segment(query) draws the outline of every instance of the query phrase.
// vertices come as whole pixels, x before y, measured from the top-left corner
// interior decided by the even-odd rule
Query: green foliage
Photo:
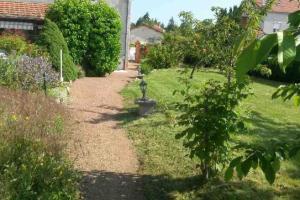
[[[132,25],[136,27],[143,25],[147,25],[152,26],[157,25],[161,26],[159,25],[164,25],[156,19],[151,18],[149,13],[147,12],[145,15],[139,18],[138,19],[136,23]]]
[[[164,44],[158,44],[151,47],[150,48],[148,54],[147,53],[144,63],[143,61],[143,65],[147,65],[148,68],[157,69],[162,69],[167,68],[178,67],[180,63],[180,54],[181,52],[175,47],[177,46],[172,46],[171,42],[170,42],[174,37],[171,35],[167,36],[165,36],[169,39],[165,39]]]
[[[78,176],[72,169],[71,165],[67,163],[61,155],[51,155],[41,144],[23,139],[17,139],[15,140],[0,146],[0,191],[1,199],[9,200],[12,199],[21,200],[44,199],[53,200],[62,199],[71,200],[79,199],[78,197],[77,186]]]
[[[92,72],[98,75],[104,75],[107,73],[111,73],[119,63],[119,57],[121,49],[120,39],[121,29],[121,22],[119,14],[113,9],[108,5],[102,1],[98,3],[93,5],[90,9],[91,16],[91,20],[93,26],[89,33],[88,48],[86,58],[86,62],[90,67]]]
[[[144,61],[143,60],[143,65],[149,68],[156,69],[164,69],[173,67],[177,67],[179,64],[178,57],[176,56],[177,54],[177,52],[165,45],[158,44],[156,45],[151,47]]]
[[[86,0],[58,0],[53,4],[52,4],[47,14],[47,17],[57,24],[61,31],[68,45],[71,55],[73,59],[76,64],[82,63],[88,47],[88,43],[89,33],[91,28],[91,24],[90,1]]]
[[[0,39],[0,49],[4,50],[9,54],[13,53],[14,52],[19,55],[25,53],[27,44],[25,40],[25,38],[18,36],[10,35],[6,35],[8,36],[1,36]]]
[[[290,14],[289,18],[290,28],[284,31],[269,35],[262,38],[254,40],[240,55],[238,58],[237,71],[237,76],[238,80],[243,81],[246,75],[249,71],[254,69],[271,53],[272,49],[276,49],[278,63],[282,71],[285,72],[286,68],[289,67],[292,62],[298,58],[298,42],[300,18],[298,11],[294,13]],[[274,183],[276,174],[280,168],[280,160],[287,158],[285,151],[290,151],[289,156],[294,156],[300,150],[299,138],[296,138],[294,142],[297,143],[290,150],[289,146],[290,142],[280,145],[272,144],[276,147],[272,149],[266,149],[260,146],[243,147],[246,149],[246,160],[233,167],[230,166],[227,174],[230,174],[225,178],[230,179],[231,175],[232,168],[237,167],[236,170],[239,171],[238,166],[250,164],[259,160],[260,166],[267,180],[270,184]],[[273,98],[282,98],[286,101],[294,97],[296,105],[299,105],[299,88],[298,84],[288,86],[282,86],[273,94]],[[239,173],[241,178],[248,175],[249,170],[246,170]]]
[[[97,75],[103,75],[106,73],[110,73],[114,70],[118,63],[120,52],[120,42],[121,26],[120,17],[116,10],[110,7],[103,1],[97,3],[93,3],[88,0],[57,0],[51,7],[47,16],[57,24],[66,40],[72,57],[75,63],[83,65],[90,74]]]
[[[190,86],[187,87],[187,91],[183,90],[181,93],[184,97],[184,101],[176,106],[178,109],[184,113],[179,116],[178,125],[183,126],[184,130],[176,136],[178,138],[185,138],[184,146],[190,150],[190,157],[192,158],[196,157],[200,159],[200,168],[203,176],[207,179],[213,177],[220,168],[220,166],[224,166],[227,162],[229,151],[228,143],[231,137],[231,133],[237,132],[244,127],[243,122],[240,121],[238,115],[235,110],[241,100],[247,97],[247,94],[235,84],[230,85],[211,80],[206,83],[200,91],[189,92]]]
[[[273,99],[280,98],[281,98],[285,101],[289,100],[293,98],[296,106],[300,106],[300,84],[295,84],[293,85],[283,86],[283,85],[278,88],[278,89],[272,96]]]
[[[16,65],[11,62],[10,62],[0,59],[0,85],[9,87],[13,88],[17,88],[18,84],[18,78],[16,70]]]
[[[6,51],[6,53],[15,55],[19,56],[21,55],[34,56],[32,57],[41,56],[47,56],[47,53],[42,49],[38,46],[34,44],[29,43],[24,37],[16,35],[1,35],[0,38],[0,50],[2,50]]]
[[[0,144],[0,191],[1,199],[8,200],[35,200],[39,199],[52,200],[72,200],[79,199],[78,193],[78,174],[64,156],[63,151],[67,140],[65,136],[69,134],[68,121],[69,118],[62,105],[58,104],[52,99],[47,97],[43,94],[38,93],[31,93],[19,90],[15,91],[0,87],[0,135],[1,139]]]
[[[58,71],[60,70],[60,50],[62,50],[63,54],[63,74],[65,81],[74,80],[77,78],[77,69],[69,53],[69,50],[66,42],[61,32],[55,23],[48,19],[46,19],[43,28],[42,32],[40,35],[40,44],[44,46],[48,51],[51,58],[52,64],[54,68]]]
[[[141,68],[141,73],[146,75],[150,73],[153,69],[147,62],[148,61],[144,59],[143,61],[142,59]]]

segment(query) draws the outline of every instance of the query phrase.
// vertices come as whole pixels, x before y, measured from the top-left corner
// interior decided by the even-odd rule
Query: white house
[[[288,15],[291,13],[296,11],[300,9],[299,6],[299,2],[297,1],[283,0],[277,0],[276,4],[274,5],[272,9],[267,15],[264,19],[261,27],[264,34],[269,34],[275,32],[284,30],[288,28]],[[258,5],[260,5],[260,6],[265,4],[266,0],[256,0]]]
[[[131,29],[130,42],[131,44],[135,44],[138,40],[141,44],[153,44],[161,42],[163,37],[164,30],[158,26],[154,26],[142,25]]]

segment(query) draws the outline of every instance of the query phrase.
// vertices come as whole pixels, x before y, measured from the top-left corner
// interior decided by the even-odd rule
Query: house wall
[[[263,32],[267,34],[273,33],[274,28],[279,28],[279,30],[284,30],[288,28],[288,13],[282,13],[270,12],[272,13],[268,13],[268,14],[263,21],[262,26]]]
[[[159,32],[145,26],[140,26],[142,27],[135,28],[131,30],[130,41],[131,44],[135,44],[136,41],[140,41],[142,44],[145,43],[158,43],[162,40],[163,36],[163,34]]]
[[[119,68],[119,69],[123,69],[127,67],[129,50],[130,27],[130,24],[131,0],[106,0],[107,3],[111,5],[119,11],[121,18],[123,27],[122,25],[121,43],[122,45],[121,58],[121,62]]]

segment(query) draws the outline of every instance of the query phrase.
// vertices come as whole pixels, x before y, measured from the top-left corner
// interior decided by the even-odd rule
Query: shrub
[[[154,69],[161,69],[166,68],[177,67],[179,64],[180,63],[178,59],[177,52],[169,46],[165,45],[158,44],[150,48],[145,60],[145,64]]]
[[[26,55],[35,57],[36,56],[47,56],[47,53],[37,45],[28,43],[24,37],[16,35],[4,35],[0,36],[0,50],[4,50],[5,51],[9,54],[22,55]]]
[[[88,0],[57,0],[51,7],[47,16],[58,25],[65,38],[75,63],[83,65],[90,74],[97,75],[103,75],[111,72],[114,70],[118,63],[120,52],[120,40],[121,26],[120,17],[117,12],[103,1],[97,3],[93,3]]]
[[[51,65],[46,58],[40,57],[33,58],[27,56],[23,56],[16,59],[0,60],[0,84],[11,88],[28,90],[33,91],[39,90],[43,87],[44,83],[44,74],[46,75],[45,77],[46,83],[48,87],[54,87],[58,85],[59,77],[57,73],[53,70]]]
[[[227,162],[228,156],[230,149],[228,144],[231,137],[231,133],[235,133],[244,127],[243,123],[235,111],[241,100],[247,97],[247,93],[243,92],[236,84],[230,84],[218,82],[210,79],[200,91],[190,91],[192,88],[188,84],[188,89],[180,92],[184,97],[184,101],[178,104],[177,108],[184,112],[178,117],[178,125],[182,126],[184,130],[176,136],[177,139],[184,138],[184,146],[190,150],[190,157],[192,158],[197,157],[200,161],[199,167],[204,178],[208,179],[214,176]]]
[[[57,24],[61,31],[67,43],[72,57],[75,63],[78,64],[82,63],[83,59],[85,56],[88,46],[88,42],[89,34],[91,27],[91,15],[89,11],[90,7],[90,1],[86,0],[58,0],[53,4],[51,6],[47,14],[47,17]]]
[[[147,62],[147,60],[142,60],[141,67],[141,73],[146,75],[150,73],[153,69]]]
[[[2,199],[20,199],[24,200],[37,199],[45,199],[49,200],[64,199],[79,199],[78,196],[77,187],[78,175],[72,170],[72,166],[65,161],[61,155],[54,155],[50,153],[39,143],[23,139],[17,139],[1,146],[0,151],[0,180],[1,184],[0,193]]]
[[[59,76],[58,75],[52,68],[51,64],[46,58],[40,57],[33,58],[25,56],[25,57],[20,58],[17,62],[17,67],[18,81],[20,85],[21,89],[28,90],[37,90],[42,88],[44,84],[44,81],[46,81],[47,86],[51,87],[55,87],[58,83]]]
[[[22,36],[8,35],[3,35],[5,36],[0,36],[0,49],[4,50],[9,54],[14,53],[20,55],[25,53],[27,44],[25,38],[21,37]]]
[[[17,74],[16,67],[15,63],[11,62],[7,60],[0,59],[0,85],[1,85],[13,88],[17,88],[18,84],[18,79]]]
[[[48,51],[52,62],[53,67],[58,71],[60,70],[60,51],[62,48],[63,56],[63,73],[64,79],[68,81],[70,80],[74,80],[77,78],[77,74],[78,72],[76,67],[69,53],[69,50],[66,42],[61,32],[56,24],[48,19],[46,19],[44,25],[43,30],[40,36],[40,44],[44,46]]]
[[[53,200],[64,199],[70,199],[68,200],[78,199],[78,176],[72,166],[64,157],[62,153],[69,131],[69,115],[65,110],[63,106],[39,93],[31,93],[23,91],[13,91],[0,87],[0,183],[0,191],[1,199],[18,199],[22,200],[41,199]]]
[[[120,41],[121,27],[121,23],[119,14],[112,8],[102,1],[98,2],[100,3],[91,6],[90,12],[91,11],[93,26],[90,31],[88,44],[88,48],[86,60],[92,71],[98,75],[105,75],[106,73],[110,73],[115,70],[119,63],[119,59],[121,47]]]

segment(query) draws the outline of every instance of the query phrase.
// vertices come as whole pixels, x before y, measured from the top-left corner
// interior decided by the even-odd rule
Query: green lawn
[[[257,171],[251,172],[250,176],[242,181],[236,179],[229,183],[224,182],[221,175],[207,184],[203,185],[198,175],[199,171],[196,166],[198,161],[187,158],[186,156],[188,152],[182,147],[182,141],[175,139],[175,134],[179,132],[180,128],[173,126],[174,118],[174,112],[170,111],[173,103],[181,100],[180,95],[173,95],[174,89],[179,89],[183,87],[177,78],[181,75],[175,70],[160,70],[152,73],[146,77],[148,84],[149,96],[159,101],[158,111],[150,117],[138,119],[133,112],[135,107],[133,103],[135,98],[140,97],[140,92],[138,86],[138,82],[131,83],[122,93],[125,98],[129,112],[127,116],[123,118],[125,126],[131,139],[136,147],[141,165],[140,172],[144,185],[145,194],[148,199],[242,199],[300,199],[300,157],[296,160],[283,163],[282,168],[273,187],[268,185],[261,172]],[[275,90],[279,83],[258,79],[254,79],[251,88],[255,95],[250,97],[242,103],[239,110],[247,123],[248,131],[242,135],[235,135],[233,140],[254,143],[270,144],[267,142],[272,138],[280,140],[292,140],[298,134],[300,134],[300,109],[295,107],[292,102],[283,102],[280,100],[271,100],[271,95]],[[207,79],[225,79],[218,73],[205,71],[201,71],[196,73],[194,80],[195,86],[200,87]]]

